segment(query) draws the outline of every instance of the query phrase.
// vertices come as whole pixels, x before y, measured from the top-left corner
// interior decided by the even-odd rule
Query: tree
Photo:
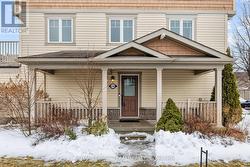
[[[237,70],[241,72],[245,72],[248,74],[248,78],[247,82],[249,82],[250,76],[250,1],[238,1],[242,4],[239,5],[242,6],[240,10],[237,12],[242,12],[236,18],[233,35],[232,47],[235,59],[235,66]]]
[[[226,64],[222,72],[222,95],[223,115],[223,125],[226,126],[233,124],[236,124],[241,121],[242,117],[242,111],[239,99],[239,94],[237,86],[236,78],[233,71],[233,65],[231,64]],[[211,95],[211,101],[215,101],[215,87]],[[228,48],[227,53],[229,57],[230,55],[230,51]]]
[[[168,100],[166,104],[165,108],[159,121],[158,122],[156,127],[156,131],[162,130],[166,131],[175,132],[181,131],[183,128],[184,122],[183,122],[181,113],[175,104],[172,99],[168,99]]]
[[[82,106],[87,111],[88,127],[91,127],[93,124],[93,119],[94,113],[99,105],[100,103],[100,99],[102,92],[102,88],[97,87],[97,83],[99,82],[98,78],[99,72],[95,64],[90,60],[94,56],[92,52],[87,52],[85,56],[86,56],[88,60],[85,64],[84,75],[83,73],[81,77],[75,75],[75,79],[76,83],[80,90],[80,94],[79,97],[72,95],[71,96],[74,101]]]
[[[232,124],[236,124],[241,121],[242,117],[242,111],[239,99],[239,94],[236,81],[236,78],[233,72],[233,65],[231,64],[227,64],[222,72],[222,94],[223,114],[223,122],[224,126],[227,126]]]

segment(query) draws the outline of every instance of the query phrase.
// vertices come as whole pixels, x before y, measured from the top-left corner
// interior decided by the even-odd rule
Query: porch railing
[[[186,121],[190,120],[194,118],[199,118],[205,121],[207,121],[214,124],[216,123],[217,113],[216,108],[217,110],[216,103],[217,102],[209,101],[192,101],[189,100],[185,101],[177,101],[175,102],[177,107],[178,107],[182,115],[183,120]],[[165,107],[165,103],[164,102],[163,107]]]
[[[11,63],[16,63],[15,61],[19,55],[19,42],[17,41],[0,41],[0,64]]]
[[[66,113],[71,115],[70,116],[78,121],[83,120],[88,118],[88,114],[87,109],[80,104],[75,102],[62,102],[56,101],[58,102],[52,101],[38,101],[36,103],[35,122],[38,123],[41,121],[45,122],[49,122],[53,121],[56,117],[64,116]],[[93,110],[92,115],[92,119],[94,120],[98,120],[102,115],[102,110],[101,108],[97,108]]]

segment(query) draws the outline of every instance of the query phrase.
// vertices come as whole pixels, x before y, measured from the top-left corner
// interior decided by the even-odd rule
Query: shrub
[[[199,132],[206,135],[210,136],[213,130],[212,124],[197,117],[195,118],[190,117],[188,118],[193,118],[186,121],[185,120],[184,132],[191,134],[191,133],[195,132]]]
[[[215,127],[210,123],[206,121],[204,121],[197,117],[198,118],[194,118],[187,121],[185,121],[185,125],[184,132],[188,133],[189,134],[196,132],[199,132],[204,135],[208,137],[219,136],[224,138],[225,137],[231,137],[235,139],[240,141],[244,141],[245,140],[247,135],[243,132],[237,129],[233,128],[226,127],[222,128],[217,128]]]
[[[181,131],[183,128],[183,124],[182,117],[181,113],[175,104],[172,99],[168,99],[164,110],[161,117],[156,126],[156,131],[162,130],[166,131],[175,132]]]
[[[70,139],[71,140],[76,140],[77,137],[75,132],[71,129],[67,128],[65,128],[65,135],[67,135]]]
[[[108,126],[106,122],[107,121],[99,120],[97,121],[95,121],[90,127],[86,128],[86,130],[88,134],[92,134],[96,136],[100,136],[108,133],[109,131]]]
[[[63,112],[58,115],[53,115],[53,120],[40,119],[38,124],[37,125],[45,135],[47,137],[57,137],[66,134],[66,130],[69,130],[73,128],[73,127],[78,125],[77,122],[78,121],[74,118],[73,118],[71,114],[67,112]]]
[[[234,124],[236,124],[240,122],[242,118],[242,111],[239,99],[239,93],[237,87],[236,78],[233,71],[233,65],[231,64],[227,64],[222,72],[222,95],[223,115],[223,124],[224,126],[228,126]],[[211,100],[214,101],[215,99],[215,89],[214,89],[211,96]],[[230,51],[228,48],[227,53],[230,57]]]
[[[5,83],[0,83],[0,99],[1,105],[8,114],[8,115],[14,123],[19,124],[21,130],[25,136],[27,136],[31,135],[32,128],[31,117],[32,107],[34,107],[35,103],[34,98],[32,95],[32,88],[33,78],[29,76],[29,72],[23,74],[27,77],[22,78],[18,75],[15,79],[10,79],[10,81]],[[36,100],[39,100],[48,97],[48,96],[44,91],[40,90],[36,90],[35,95]]]

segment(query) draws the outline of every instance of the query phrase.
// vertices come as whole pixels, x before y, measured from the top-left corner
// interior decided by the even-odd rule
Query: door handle
[[[123,108],[125,106],[124,97],[125,96],[121,95],[121,100]]]

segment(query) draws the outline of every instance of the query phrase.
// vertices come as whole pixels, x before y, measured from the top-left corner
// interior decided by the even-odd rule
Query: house
[[[241,98],[246,99],[246,100],[250,99],[249,81],[248,73],[246,72],[235,72],[235,74],[237,81],[239,93]]]
[[[150,120],[159,120],[162,110],[168,98],[173,98],[185,118],[198,116],[210,121],[218,126],[222,126],[222,71],[225,64],[232,62],[232,58],[226,55],[228,21],[235,13],[235,0],[164,0],[125,0],[107,0],[103,1],[99,0],[94,1],[86,0],[29,0],[28,5],[28,23],[29,31],[20,34],[20,54],[18,62],[28,67],[36,79],[35,88],[39,85],[49,94],[49,100],[38,101],[33,117],[39,117],[49,110],[51,105],[58,110],[66,110],[70,108],[79,116],[79,112],[84,112],[81,106],[73,105],[72,97],[77,97],[81,96],[79,87],[74,80],[78,79],[87,80],[86,75],[90,62],[94,64],[94,68],[97,72],[97,79],[94,86],[101,90],[100,101],[95,114],[105,116],[110,120],[129,120],[133,119]],[[216,102],[210,102],[210,96],[214,85],[216,89]]]

